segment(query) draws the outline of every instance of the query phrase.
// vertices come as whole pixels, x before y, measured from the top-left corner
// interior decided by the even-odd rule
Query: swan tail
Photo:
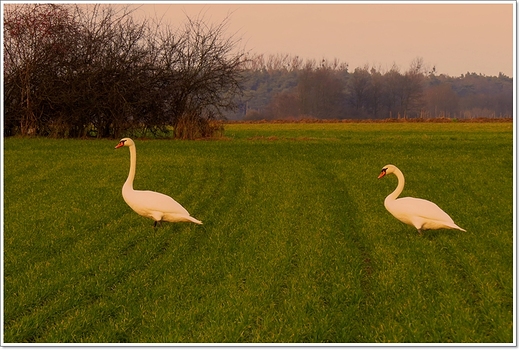
[[[467,232],[466,230],[462,228],[457,225],[452,221],[445,221],[429,220],[425,222],[412,222],[413,226],[414,226],[419,230],[441,229],[456,229],[462,231]]]
[[[461,230],[459,231],[467,232],[466,230],[460,227],[454,223],[448,225],[447,226],[451,228]]]
[[[191,217],[193,216],[188,216],[187,219],[192,222],[197,224],[201,225],[203,224],[200,220],[196,220],[198,219]]]
[[[455,228],[464,232],[468,232],[466,230],[458,226]]]
[[[160,220],[165,221],[170,222],[192,222],[198,224],[202,224],[202,222],[191,216],[190,216],[188,212],[180,214],[176,213],[163,213],[161,217],[161,219],[155,221],[160,221]]]

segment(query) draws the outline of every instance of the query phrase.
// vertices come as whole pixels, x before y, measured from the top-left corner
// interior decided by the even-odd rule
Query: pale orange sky
[[[351,71],[366,64],[388,71],[394,62],[403,70],[407,70],[414,58],[421,57],[429,67],[435,66],[438,73],[454,76],[470,72],[494,76],[501,72],[511,77],[513,73],[513,19],[514,1],[486,3],[462,3],[457,4],[437,3],[387,4],[366,2],[362,3],[298,3],[294,4],[210,3],[192,4],[188,3],[162,2],[139,4],[138,15],[163,16],[163,20],[176,27],[184,22],[187,15],[193,18],[202,15],[207,22],[220,23],[229,14],[229,32],[242,39],[241,46],[255,53],[297,55],[305,59],[310,58],[332,60],[336,58],[348,64]]]

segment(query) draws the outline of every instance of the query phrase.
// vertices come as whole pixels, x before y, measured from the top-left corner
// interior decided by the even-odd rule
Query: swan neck
[[[131,145],[129,148],[130,152],[130,168],[128,177],[124,185],[124,187],[129,187],[133,190],[133,183],[135,175],[136,169],[136,149],[135,145]]]
[[[405,182],[404,176],[402,172],[398,169],[395,169],[394,173],[396,176],[398,180],[398,184],[396,188],[391,194],[387,196],[387,199],[395,200],[402,192],[404,188]]]

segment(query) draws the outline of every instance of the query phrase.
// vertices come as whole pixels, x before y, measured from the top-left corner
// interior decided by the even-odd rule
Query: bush
[[[173,137],[188,138],[210,137],[222,128],[214,121],[223,118],[223,111],[235,109],[234,97],[242,93],[240,85],[242,75],[239,68],[244,59],[243,53],[234,53],[237,40],[223,36],[227,21],[217,25],[207,25],[201,20],[194,21],[188,18],[184,28],[175,31],[170,27],[144,20],[140,22],[134,20],[128,7],[118,10],[108,5],[12,4],[5,6],[4,21],[4,40],[5,136],[20,134],[59,137],[108,137],[117,138],[137,130],[162,132],[169,127],[174,127]]]

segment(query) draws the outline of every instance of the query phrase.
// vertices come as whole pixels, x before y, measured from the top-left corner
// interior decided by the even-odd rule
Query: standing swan
[[[201,224],[203,223],[189,215],[187,210],[172,198],[164,194],[151,191],[139,191],[133,189],[133,184],[136,168],[136,149],[135,144],[131,138],[123,138],[115,147],[116,149],[125,146],[130,147],[130,169],[128,177],[122,188],[122,194],[125,201],[135,212],[142,216],[155,220],[154,227],[161,221],[176,222],[191,222]]]
[[[456,229],[467,232],[455,224],[451,217],[434,203],[423,199],[408,197],[396,199],[403,190],[405,181],[403,173],[394,165],[386,165],[381,171],[378,180],[388,174],[394,173],[398,179],[398,186],[391,194],[387,196],[384,202],[385,208],[396,218],[404,223],[415,227],[421,234],[423,230],[434,229]]]

